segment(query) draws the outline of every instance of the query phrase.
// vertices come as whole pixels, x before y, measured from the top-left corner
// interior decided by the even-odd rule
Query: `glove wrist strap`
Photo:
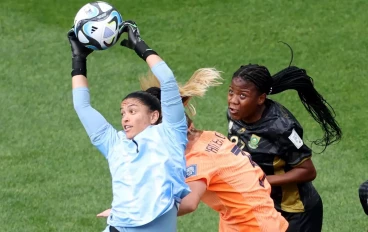
[[[148,56],[153,54],[158,55],[154,50],[152,50],[143,40],[139,42],[138,42],[135,47],[134,49],[138,56],[142,58],[145,62]]]
[[[72,58],[72,70],[71,75],[72,77],[78,75],[85,75],[83,76],[87,77],[86,58],[82,58],[77,56]]]
[[[147,58],[147,57],[154,54],[155,55],[159,55],[153,50],[147,50],[143,53],[142,58],[145,62]]]

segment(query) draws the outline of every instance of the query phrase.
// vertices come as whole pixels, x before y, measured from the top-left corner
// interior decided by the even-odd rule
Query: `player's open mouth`
[[[126,126],[123,126],[125,132],[129,131],[132,127],[133,126],[124,125]]]
[[[234,114],[238,113],[238,110],[231,108],[229,108],[229,110],[230,114]]]

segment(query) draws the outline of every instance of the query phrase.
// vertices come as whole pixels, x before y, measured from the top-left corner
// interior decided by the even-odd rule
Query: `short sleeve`
[[[216,174],[216,170],[215,163],[212,156],[204,155],[197,155],[199,156],[194,155],[189,158],[187,158],[186,163],[187,163],[186,170],[186,182],[196,181],[201,179],[206,181],[207,188],[210,184],[211,180]]]
[[[312,153],[310,148],[304,143],[303,138],[303,129],[299,124],[295,123],[291,123],[283,132],[280,136],[278,141],[279,143],[279,154],[282,154],[281,157],[287,164],[293,167],[300,164],[311,157]]]

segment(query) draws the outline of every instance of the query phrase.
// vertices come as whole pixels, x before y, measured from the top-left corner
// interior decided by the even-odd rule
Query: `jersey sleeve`
[[[161,91],[161,95],[162,117],[163,123],[170,126],[171,128],[174,127],[186,133],[187,130],[186,119],[184,112],[184,108],[180,94],[178,85],[171,69],[167,65],[166,63],[162,61],[157,64],[151,69],[155,76],[159,79]]]
[[[213,156],[203,155],[196,155],[198,156],[193,156],[189,158],[187,158],[186,163],[187,163],[186,172],[186,182],[190,182],[200,180],[205,180],[207,187],[211,184],[211,179],[217,174],[216,171],[216,166],[215,162],[212,157]]]
[[[103,154],[106,159],[108,159],[109,150],[114,144],[118,137],[118,132],[114,129],[112,125],[108,123],[104,117],[96,110],[90,105],[90,97],[88,88],[84,87],[73,89],[73,102],[75,110],[87,133],[90,139],[92,144]]]
[[[304,143],[303,138],[303,129],[297,122],[291,122],[280,135],[279,140],[279,153],[282,154],[281,157],[287,164],[293,167],[300,164],[311,157],[312,153],[310,148]]]

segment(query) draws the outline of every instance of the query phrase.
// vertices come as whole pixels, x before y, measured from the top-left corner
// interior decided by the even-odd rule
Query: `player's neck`
[[[193,130],[189,131],[188,132],[188,141],[189,143],[193,143],[198,140],[201,135],[203,132],[203,131],[195,129],[194,127]]]
[[[188,142],[186,148],[186,155],[191,153],[193,147],[199,139],[200,136],[202,135],[203,131],[197,130],[194,128],[190,131],[188,131],[188,136],[187,134],[188,140]]]
[[[263,104],[258,108],[260,109],[256,111],[252,116],[245,119],[246,118],[244,118],[241,120],[247,124],[251,124],[255,123],[261,119],[266,108],[266,106],[267,105]]]

